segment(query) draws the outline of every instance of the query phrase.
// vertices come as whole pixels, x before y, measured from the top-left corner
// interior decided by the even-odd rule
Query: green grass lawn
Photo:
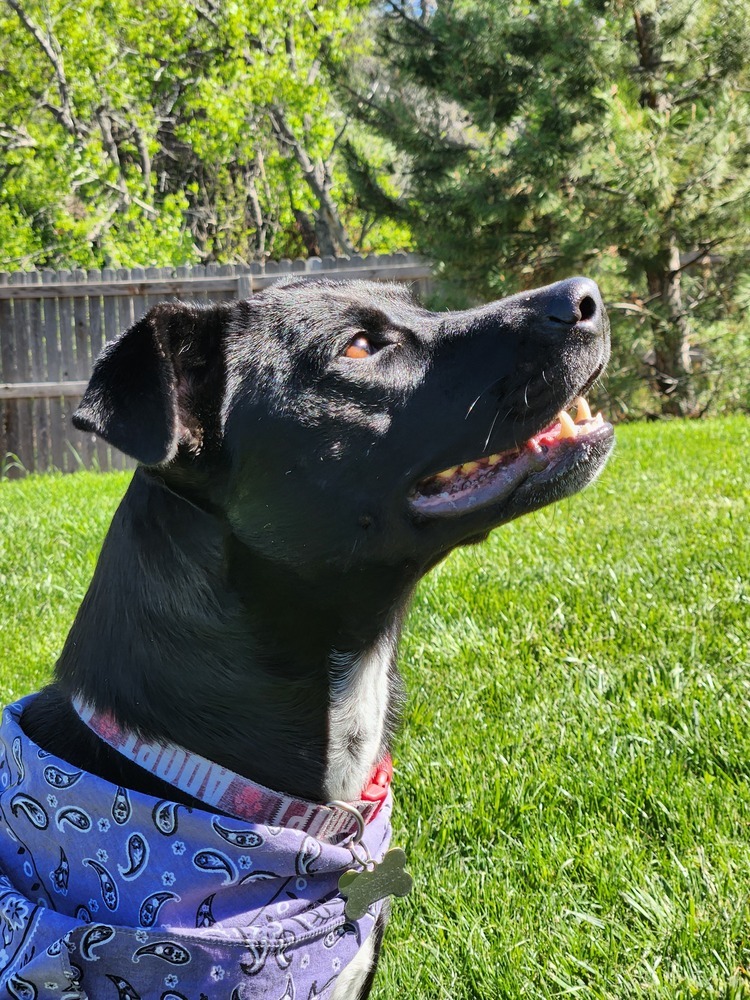
[[[421,585],[401,650],[409,700],[396,754],[394,843],[405,847],[416,884],[411,897],[396,902],[374,998],[502,998],[570,996],[589,998],[750,998],[750,418],[619,427],[617,450],[597,485],[576,498],[498,530],[486,545],[456,553]],[[5,701],[32,690],[46,679],[87,584],[106,525],[129,477],[77,474],[0,484],[0,632],[3,652],[0,691]]]

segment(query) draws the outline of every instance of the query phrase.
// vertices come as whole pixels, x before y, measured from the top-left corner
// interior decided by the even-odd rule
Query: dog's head
[[[225,518],[235,536],[260,555],[318,575],[322,564],[333,569],[350,565],[411,563],[416,576],[455,546],[484,536],[495,526],[578,491],[598,474],[612,446],[613,428],[579,402],[575,425],[564,413],[601,373],[609,353],[608,324],[596,284],[578,277],[469,311],[435,314],[420,308],[400,287],[376,283],[318,280],[281,282],[248,301],[202,306],[177,303],[159,305],[104,350],[73,421],[151,468],[173,491]]]

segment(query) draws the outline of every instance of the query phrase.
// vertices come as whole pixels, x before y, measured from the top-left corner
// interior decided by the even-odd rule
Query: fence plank
[[[120,282],[120,290],[117,296],[120,325],[123,331],[133,325],[135,321],[134,302],[134,298],[139,294],[139,290],[129,281],[130,273],[129,269],[121,268],[116,271],[117,277]]]
[[[58,321],[61,364],[60,381],[75,380],[77,368],[75,354],[75,335],[73,305],[73,299],[67,292],[58,301]],[[63,453],[60,457],[63,471],[75,471],[79,464],[76,460],[77,452],[73,451],[75,434],[71,421],[74,406],[70,403],[69,397],[60,399],[60,416],[63,427]],[[63,285],[70,287],[69,272],[60,272],[67,277]]]
[[[233,278],[235,284],[234,288],[214,297],[221,301],[234,300],[237,296],[237,282],[235,265],[230,264],[218,266],[217,275],[221,277],[229,277]]]
[[[75,373],[70,377],[74,380],[86,380],[92,367],[90,323],[89,317],[90,297],[73,297],[73,320],[75,363]],[[94,435],[75,429],[72,424],[72,415],[78,405],[79,399],[68,399],[67,404],[71,420],[69,432],[72,446],[84,467],[91,468],[96,452],[96,439]],[[84,283],[89,279],[86,271],[77,269],[72,273],[76,282]]]
[[[2,368],[9,380],[18,380],[17,339],[15,332],[15,310],[13,301],[0,302],[0,326],[12,331],[12,336],[5,342],[2,360]],[[20,412],[17,403],[10,402],[7,409],[5,425],[7,453],[17,460],[21,458],[20,433]],[[17,467],[15,463],[9,473],[14,476],[19,474],[23,471]],[[23,456],[26,461],[33,465],[31,456]],[[4,278],[8,283],[13,280],[13,274]]]
[[[27,301],[15,301],[14,306],[15,352],[16,368],[14,378],[22,382],[30,380],[30,332],[28,318]],[[21,399],[16,402],[18,426],[18,454],[23,457],[23,465],[29,471],[35,471],[37,467],[37,460],[34,436],[33,403],[28,399]],[[17,272],[11,276],[12,283],[17,286],[26,284],[28,276],[26,272]]]
[[[89,317],[89,339],[88,352],[89,368],[84,377],[89,378],[91,368],[101,352],[105,337],[104,301],[101,295],[93,294],[88,297]],[[103,470],[110,469],[109,446],[97,436],[92,434],[93,442],[93,453],[91,459],[91,466]],[[88,272],[87,281],[96,285],[102,281],[102,271],[95,269]]]
[[[43,330],[45,349],[47,378],[52,382],[62,382],[62,361],[59,340],[59,329],[58,325],[59,305],[57,298],[43,298]],[[65,451],[66,429],[64,425],[63,400],[58,396],[48,398],[50,445],[50,463],[52,468],[61,469]],[[42,273],[42,288],[57,281],[57,273],[45,269]]]
[[[104,329],[103,333],[105,344],[115,338],[120,331],[120,325],[118,307],[118,301],[115,297],[109,296],[103,298]],[[115,273],[110,267],[102,270],[102,277],[105,284],[113,278]]]
[[[88,297],[89,309],[89,371],[85,372],[87,377],[90,373],[90,369],[100,353],[104,343],[104,309],[102,296],[98,294],[93,294]],[[101,279],[101,271],[89,271],[88,280],[95,282],[97,274]]]
[[[121,295],[118,299],[120,306],[120,332],[123,332],[142,319],[149,309],[149,286],[146,280],[146,270],[140,267],[134,267],[127,271],[122,269],[117,271],[118,279],[126,273],[127,279],[135,290],[133,294],[127,296]],[[116,449],[109,448],[109,454],[110,468],[121,470],[131,467],[134,463],[121,452]]]
[[[68,471],[85,466],[104,468],[132,468],[135,463],[93,436],[82,434],[72,427],[71,416],[85,388],[93,363],[104,345],[133,324],[156,303],[178,297],[186,301],[226,300],[249,297],[286,275],[348,279],[389,280],[421,284],[429,281],[430,267],[416,256],[400,254],[387,257],[318,258],[257,262],[247,265],[219,265],[84,271],[32,272],[12,276],[0,274],[0,474],[22,474],[22,468],[6,461],[9,452],[16,454],[27,470],[62,469]]]
[[[206,279],[211,280],[219,278],[219,265],[215,263],[210,263],[205,266],[205,273]],[[207,303],[210,299],[217,300],[223,298],[223,289],[217,291],[209,296],[208,290],[203,291],[198,300],[203,303]]]
[[[148,310],[146,289],[141,283],[138,293],[130,297],[132,311],[133,323],[138,322],[145,314]],[[135,281],[144,281],[146,274],[145,269],[138,267],[131,268],[131,278]]]
[[[29,377],[33,382],[48,383],[43,323],[43,299],[29,299],[25,304],[29,330],[30,348],[30,362]],[[34,396],[32,403],[32,417],[34,426],[35,448],[35,472],[46,472],[51,466],[50,426],[48,397]],[[41,273],[32,270],[27,277],[29,285],[38,286],[41,281]]]
[[[202,273],[180,279],[179,273],[184,268],[177,268],[177,278],[144,279],[135,282],[126,269],[120,269],[114,281],[95,283],[62,282],[56,287],[45,287],[36,293],[23,286],[0,286],[0,300],[36,297],[87,297],[92,294],[115,297],[148,295],[195,297],[203,293],[230,292],[237,286],[234,276],[206,276]],[[364,276],[361,268],[353,265],[348,258],[326,258],[325,264],[318,258],[311,258],[303,262],[305,272],[326,271],[326,276],[334,279],[347,280],[359,276],[374,280],[410,281],[430,276],[430,268],[420,261],[399,260],[380,263],[381,258],[374,255],[368,257]],[[258,276],[258,288],[266,287],[278,278],[279,270],[272,270],[270,261],[264,272]],[[197,264],[192,270],[200,272],[206,270]],[[291,269],[297,271],[296,260]]]
[[[215,276],[206,278],[206,265],[196,265],[191,270],[196,283],[189,282],[187,286],[189,290],[189,299],[192,301],[207,301],[210,288],[206,287],[197,288],[204,281],[217,283],[222,281]],[[217,287],[213,290],[217,293],[221,289]]]
[[[146,277],[147,281],[154,281],[167,276],[167,269],[163,268],[150,267],[146,269]],[[163,296],[158,293],[149,292],[144,298],[144,304],[146,313],[155,305],[162,301]]]
[[[39,382],[24,382],[0,383],[0,399],[22,400],[69,397],[80,398],[84,391],[87,384],[86,380],[53,382],[49,381]]]
[[[236,295],[239,300],[244,300],[253,296],[253,276],[248,270],[244,269],[237,277],[237,286]]]
[[[204,276],[191,278],[186,275],[184,280],[172,279],[144,279],[138,282],[131,280],[129,269],[118,269],[114,280],[99,284],[91,283],[61,282],[55,289],[45,288],[41,293],[42,297],[51,297],[56,298],[62,296],[85,298],[92,294],[99,294],[105,297],[134,297],[153,294],[168,297],[188,294],[192,296],[200,293],[227,290],[231,288],[231,281],[218,277],[208,278]],[[13,299],[30,297],[28,291],[20,287],[0,289],[0,299]]]
[[[14,355],[14,339],[12,335],[13,308],[11,302],[7,300],[0,299],[0,374],[3,379],[9,379],[14,377],[15,368]],[[10,401],[0,400],[0,471],[7,469],[7,475],[11,474],[8,456],[14,454],[14,426],[16,418],[16,410],[14,404]],[[0,289],[8,283],[8,275],[0,272]]]

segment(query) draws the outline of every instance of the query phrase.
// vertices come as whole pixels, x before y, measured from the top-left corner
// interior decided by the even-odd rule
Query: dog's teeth
[[[446,481],[450,479],[460,467],[454,466],[446,469],[437,474],[435,478],[442,481]]]
[[[586,420],[590,420],[592,417],[591,411],[588,402],[581,395],[574,400],[574,405],[576,406],[577,410],[575,421],[577,423]]]
[[[488,459],[488,463],[490,466],[498,464],[501,461],[502,455],[501,453],[497,453],[489,456]]]
[[[470,461],[472,462],[464,463],[461,467],[461,473],[465,475],[469,475],[477,470],[480,466],[479,462],[475,461]]]
[[[577,434],[576,426],[569,414],[565,411],[561,411],[558,416],[561,427],[559,435],[559,439],[576,438]]]
[[[596,427],[604,423],[604,419],[600,410],[594,417],[593,420]]]

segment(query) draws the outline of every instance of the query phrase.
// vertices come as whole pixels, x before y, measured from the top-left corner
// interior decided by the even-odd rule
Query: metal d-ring
[[[365,822],[362,817],[362,813],[349,802],[342,802],[337,799],[333,799],[329,802],[326,802],[326,805],[336,809],[342,809],[357,820],[357,831],[352,839],[346,844],[342,844],[342,847],[356,847],[362,843],[362,839],[365,834]]]
[[[364,843],[360,841],[359,843],[354,843],[345,845],[349,850],[355,863],[359,865],[362,869],[372,870],[376,867],[376,863],[370,854],[368,849]],[[364,855],[364,859],[358,856],[357,849],[361,850]]]

